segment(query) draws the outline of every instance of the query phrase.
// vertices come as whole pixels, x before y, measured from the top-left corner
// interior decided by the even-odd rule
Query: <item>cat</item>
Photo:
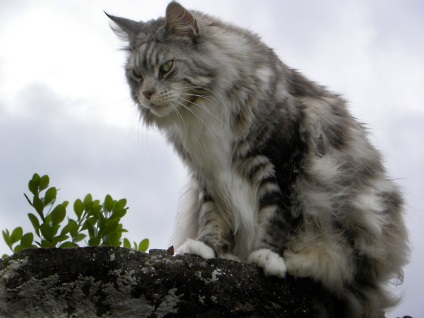
[[[379,153],[369,142],[366,129],[348,112],[345,100],[285,65],[256,34],[197,11],[188,10],[175,1],[167,6],[165,17],[143,23],[109,15],[115,31],[128,45],[125,49],[128,54],[125,70],[132,98],[139,108],[140,116],[146,125],[158,127],[173,146],[190,172],[190,181],[180,204],[173,244],[179,253],[194,253],[204,258],[223,257],[256,264],[268,275],[284,277],[286,273],[299,277],[309,277],[319,282],[346,303],[344,317],[379,317],[384,315],[384,310],[394,305],[397,300],[387,289],[390,279],[402,278],[402,268],[407,262],[409,252],[407,231],[403,219],[403,199],[398,187],[388,178]]]

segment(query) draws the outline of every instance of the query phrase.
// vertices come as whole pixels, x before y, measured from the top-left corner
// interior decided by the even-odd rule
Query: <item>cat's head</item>
[[[202,43],[202,34],[197,21],[193,14],[174,1],[167,6],[165,18],[143,22],[138,22],[123,18],[108,15],[115,25],[113,29],[127,44],[128,58],[126,66],[126,74],[131,91],[132,98],[139,106],[143,119],[149,124],[170,116],[180,116],[181,112],[190,111],[197,104],[196,100],[200,98],[207,98],[210,83],[213,81],[214,65],[204,53],[205,47]]]

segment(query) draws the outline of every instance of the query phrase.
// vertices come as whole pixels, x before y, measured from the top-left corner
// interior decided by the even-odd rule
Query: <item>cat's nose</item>
[[[154,92],[153,90],[145,90],[147,91],[143,91],[142,94],[144,95],[146,99],[150,100],[151,96],[155,93]]]

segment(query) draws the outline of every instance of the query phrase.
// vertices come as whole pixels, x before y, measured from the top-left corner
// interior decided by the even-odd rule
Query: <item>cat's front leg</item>
[[[286,266],[282,256],[284,247],[287,242],[290,227],[286,219],[285,210],[285,203],[283,195],[276,179],[274,166],[269,159],[261,155],[247,159],[244,169],[257,190],[256,195],[258,203],[258,209],[256,231],[253,251],[248,258],[248,262],[255,264],[262,268],[266,275],[284,277],[286,272]]]
[[[283,246],[285,242],[285,235],[283,235],[286,225],[286,224],[282,218],[280,209],[278,204],[262,207],[259,211],[257,230],[256,237],[254,245],[255,249],[250,255],[248,259],[249,263],[255,264],[263,269],[265,275],[270,276],[284,277],[286,273],[286,265],[284,259],[280,254],[283,249]]]
[[[229,247],[229,243],[226,237],[228,226],[228,220],[223,220],[223,218],[220,214],[211,196],[208,195],[204,192],[200,194],[201,205],[198,214],[198,232],[196,238],[189,238],[177,249],[177,253],[182,254],[195,254],[207,259],[215,257],[225,257]]]

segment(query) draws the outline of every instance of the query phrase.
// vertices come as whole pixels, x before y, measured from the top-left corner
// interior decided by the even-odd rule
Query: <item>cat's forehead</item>
[[[135,44],[133,42],[133,49],[140,48],[143,44],[154,41],[155,42],[163,42],[165,39],[165,20],[162,18],[155,20],[151,20],[147,22],[143,23],[143,25],[136,36]]]
[[[164,24],[165,22],[163,18],[158,20],[154,20],[147,22],[137,35],[136,43],[130,49],[130,57],[128,61],[128,67],[141,67],[148,68],[163,63],[169,59],[173,59],[178,58],[182,54],[187,53],[187,45],[184,40],[173,37],[166,29]]]
[[[147,65],[153,66],[163,62],[169,54],[169,50],[170,51],[168,46],[161,43],[155,42],[148,42],[140,48],[140,58],[141,56],[143,62]]]
[[[162,63],[171,58],[171,52],[174,51],[169,44],[153,40],[148,41],[144,41],[140,46],[133,49],[130,57],[128,61],[128,67],[137,67],[146,69]]]

